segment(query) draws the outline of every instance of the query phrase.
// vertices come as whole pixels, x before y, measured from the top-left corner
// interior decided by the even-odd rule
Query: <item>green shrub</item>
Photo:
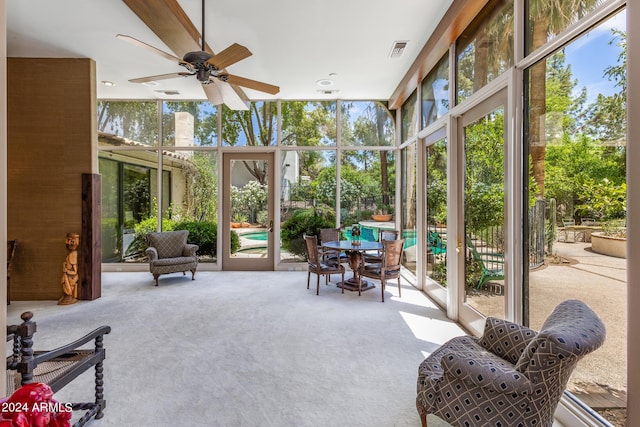
[[[199,245],[198,254],[201,255],[206,255],[215,256],[217,251],[217,224],[213,222],[203,221],[181,221],[183,222],[176,223],[174,229],[177,230],[189,230],[188,243]]]
[[[179,223],[176,223],[174,229],[177,230],[188,230],[189,232],[188,243],[199,245],[198,254],[201,255],[217,256],[217,225],[215,222],[203,221],[183,221]],[[230,234],[231,246],[231,253],[237,252],[240,247],[240,242],[238,234],[232,229]]]
[[[283,248],[292,254],[306,258],[306,252],[303,234],[318,236],[321,228],[328,228],[335,227],[335,212],[329,208],[312,207],[307,209],[302,209],[295,211],[289,219],[282,225],[281,232],[281,237]]]
[[[156,232],[158,220],[157,217],[151,217],[140,222],[134,226],[134,239],[127,249],[125,256],[128,257],[143,256],[145,251],[148,247],[146,239],[146,235],[152,232]],[[174,230],[174,223],[171,219],[163,218],[162,223],[162,231],[170,231]]]

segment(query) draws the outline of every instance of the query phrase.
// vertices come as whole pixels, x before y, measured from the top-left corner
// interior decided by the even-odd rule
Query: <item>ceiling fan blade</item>
[[[199,31],[191,21],[179,4],[177,0],[152,1],[148,0],[122,0],[160,39],[174,54],[181,56],[188,52],[202,50],[201,42],[202,38]],[[218,79],[213,79],[214,84],[218,87],[225,103],[230,108],[238,110],[247,110],[250,101],[247,96],[239,87],[223,82]],[[205,52],[215,55],[209,46],[205,43]]]
[[[210,64],[221,70],[252,55],[248,48],[239,44],[235,43],[215,55],[206,62]]]
[[[223,98],[221,93],[218,87],[212,82],[208,84],[202,84],[202,87],[205,93],[210,104],[215,105],[219,105],[223,103]]]
[[[213,77],[211,80],[216,86],[222,95],[224,104],[232,110],[249,110],[250,100],[239,87],[230,84]]]
[[[146,49],[167,59],[173,62],[184,63],[186,62],[179,58],[174,55],[168,53],[146,43],[127,35],[117,34],[116,37],[120,39]]]
[[[194,75],[186,72],[180,72],[178,73],[173,73],[151,76],[141,78],[131,79],[130,78],[129,82],[136,83],[143,83],[153,81],[169,79],[180,77],[186,77]]]
[[[175,54],[180,56],[187,52],[200,50],[200,35],[198,30],[188,17],[176,0],[151,1],[147,0],[122,0]]]
[[[227,82],[232,84],[267,93],[274,95],[278,93],[280,89],[278,86],[273,85],[242,77],[229,74],[225,74]]]

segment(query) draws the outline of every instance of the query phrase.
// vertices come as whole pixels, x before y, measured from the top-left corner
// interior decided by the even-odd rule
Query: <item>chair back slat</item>
[[[398,240],[386,240],[382,242],[383,246],[383,267],[390,269],[400,268],[405,239],[400,239]]]
[[[308,261],[313,264],[319,264],[318,247],[318,241],[317,236],[313,235],[306,235],[305,233],[304,237],[307,254]]]
[[[323,243],[333,241],[339,241],[340,239],[340,229],[336,228],[323,228],[321,229],[320,230],[320,242]]]

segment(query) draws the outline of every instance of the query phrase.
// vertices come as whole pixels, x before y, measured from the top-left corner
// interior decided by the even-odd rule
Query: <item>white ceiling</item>
[[[207,42],[216,53],[235,42],[246,46],[254,55],[226,68],[229,73],[280,86],[280,93],[274,96],[246,89],[245,93],[252,99],[388,99],[452,2],[452,0],[321,0],[239,0],[225,1],[207,0],[205,28]],[[206,99],[195,77],[159,81],[155,88],[128,82],[128,79],[181,71],[185,70],[166,59],[116,38],[117,33],[129,35],[165,51],[171,52],[121,0],[12,0],[7,2],[7,51],[9,57],[88,57],[96,60],[97,82],[107,80],[116,83],[111,88],[98,83],[97,92],[100,99]],[[197,28],[201,29],[201,0],[178,0]],[[402,58],[390,59],[389,55],[394,41],[409,41]],[[321,87],[315,82],[329,77],[334,85]],[[180,95],[168,96],[158,91],[178,90]],[[320,93],[322,89],[338,91],[329,95]],[[173,52],[179,58],[185,52]]]

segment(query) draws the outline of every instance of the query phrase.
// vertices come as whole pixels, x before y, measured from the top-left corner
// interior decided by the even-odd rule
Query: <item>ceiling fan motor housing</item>
[[[190,65],[191,65],[195,72],[198,80],[203,83],[208,83],[210,75],[216,75],[217,68],[211,64],[206,62],[214,56],[205,51],[195,51],[193,52],[189,52],[184,55],[183,60]]]

